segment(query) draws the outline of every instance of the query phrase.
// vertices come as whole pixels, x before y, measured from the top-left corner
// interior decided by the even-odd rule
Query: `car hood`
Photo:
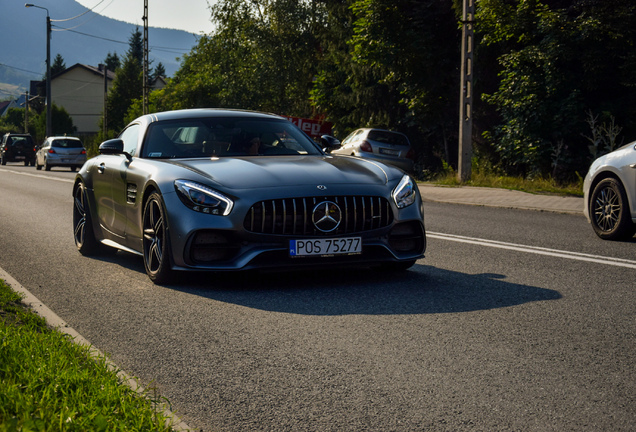
[[[367,184],[384,185],[396,178],[400,178],[404,174],[397,169],[374,162],[348,157],[320,156],[273,156],[263,157],[251,156],[253,157],[198,159],[171,161],[168,162],[190,170],[226,188],[232,189],[259,188],[270,188],[285,185],[348,184]]]

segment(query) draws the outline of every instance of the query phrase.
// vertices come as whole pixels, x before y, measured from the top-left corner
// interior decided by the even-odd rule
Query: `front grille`
[[[244,227],[247,231],[265,234],[317,236],[330,236],[357,233],[385,227],[390,225],[393,220],[393,215],[389,201],[382,197],[360,196],[333,196],[327,197],[293,198],[262,201],[253,205],[248,212],[244,222]],[[316,205],[325,201],[330,201],[335,203],[340,207],[342,219],[338,227],[334,230],[326,233],[317,229],[312,222],[312,214]]]

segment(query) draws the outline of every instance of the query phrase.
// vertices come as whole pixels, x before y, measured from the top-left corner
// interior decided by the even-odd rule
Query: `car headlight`
[[[413,180],[406,174],[392,193],[392,196],[398,208],[401,209],[407,207],[415,202],[416,197],[415,184]]]
[[[210,214],[227,216],[231,211],[233,207],[233,201],[229,198],[214,190],[204,185],[195,182],[183,180],[176,180],[174,183],[178,196],[185,205],[195,211]]]

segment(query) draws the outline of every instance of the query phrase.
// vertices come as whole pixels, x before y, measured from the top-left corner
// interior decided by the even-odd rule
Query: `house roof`
[[[68,68],[63,71],[51,76],[51,79],[54,79],[71,71],[78,68],[84,69],[95,74],[104,77],[104,71],[103,64],[97,67],[78,63]],[[115,72],[107,69],[107,80],[115,80]]]

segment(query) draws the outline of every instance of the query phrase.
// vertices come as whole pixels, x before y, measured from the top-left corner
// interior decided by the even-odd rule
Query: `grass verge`
[[[25,307],[21,302],[21,295],[12,290],[4,281],[0,279],[0,432],[15,431],[171,431],[162,410],[158,406],[159,400],[151,398],[149,393],[139,394],[124,384],[105,358],[92,356],[88,347],[74,343],[67,335],[47,326],[45,320]]]
[[[583,179],[579,177],[578,181],[565,184],[558,182],[551,178],[538,178],[528,179],[520,177],[499,176],[478,171],[473,171],[470,181],[462,183],[457,179],[457,175],[454,171],[450,170],[431,179],[427,182],[434,184],[450,186],[465,186],[488,187],[524,191],[524,192],[549,194],[565,196],[572,196],[583,197]]]

